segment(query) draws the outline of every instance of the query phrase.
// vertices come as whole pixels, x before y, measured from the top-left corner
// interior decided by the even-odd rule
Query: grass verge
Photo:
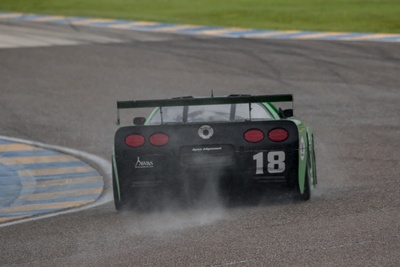
[[[373,32],[400,33],[400,0],[253,0],[200,0],[194,1],[180,0],[51,0],[0,0],[0,11],[6,11],[73,16],[77,16],[156,21],[183,24],[189,24],[281,30],[337,31],[354,32]]]

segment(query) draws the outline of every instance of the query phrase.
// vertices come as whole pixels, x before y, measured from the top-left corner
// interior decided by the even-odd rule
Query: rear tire
[[[310,200],[311,196],[310,178],[310,172],[309,161],[307,161],[306,168],[305,178],[304,191],[303,193],[300,192],[300,188],[299,191],[299,193],[301,200],[307,201]]]
[[[317,177],[316,162],[315,150],[314,143],[314,139],[313,141],[313,151],[312,158],[313,174],[313,182],[314,186],[317,185]]]
[[[115,175],[114,167],[113,165],[112,172],[112,179],[113,193],[115,209],[119,211],[126,205],[126,201],[121,187],[120,188],[121,201],[119,198],[118,190],[118,186]]]

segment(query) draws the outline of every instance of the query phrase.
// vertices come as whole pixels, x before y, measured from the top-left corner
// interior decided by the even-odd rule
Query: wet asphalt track
[[[257,206],[240,206],[227,209],[213,203],[189,210],[169,209],[147,213],[117,213],[110,203],[88,210],[0,228],[0,265],[31,266],[307,266],[398,266],[400,253],[400,151],[400,45],[382,43],[227,39],[89,29],[80,28],[79,34],[86,33],[104,39],[117,40],[112,43],[84,42],[80,45],[45,47],[1,49],[0,54],[0,134],[79,149],[108,159],[111,155],[116,113],[114,100],[170,97],[180,95],[208,95],[212,88],[217,96],[235,93],[270,94],[275,93],[293,93],[295,97],[295,113],[313,126],[315,132],[319,185],[310,203],[293,202],[289,196],[268,190]],[[39,29],[49,35],[62,33],[76,35],[76,30],[63,26],[31,25],[25,27]],[[26,25],[10,23],[13,28]]]

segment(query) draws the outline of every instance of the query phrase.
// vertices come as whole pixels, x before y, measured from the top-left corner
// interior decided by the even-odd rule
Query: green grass
[[[330,31],[400,33],[400,0],[0,0],[0,11],[10,11],[32,13],[109,18],[115,18],[133,20],[146,20],[150,21],[220,26],[266,29],[292,30]]]

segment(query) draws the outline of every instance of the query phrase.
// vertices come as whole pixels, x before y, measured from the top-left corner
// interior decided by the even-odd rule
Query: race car
[[[313,131],[293,115],[293,95],[232,95],[221,97],[183,97],[155,100],[117,101],[118,120],[116,124],[120,124],[120,110],[146,108],[154,108],[148,117],[135,117],[132,125],[120,126],[115,134],[114,151],[112,158],[112,177],[115,208],[120,210],[130,202],[139,201],[140,192],[149,188],[169,189],[174,188],[177,195],[184,188],[184,184],[207,177],[209,173],[218,173],[213,179],[218,180],[219,191],[234,195],[239,187],[255,186],[262,182],[285,182],[301,200],[310,200],[311,191],[317,184]],[[283,109],[275,103],[291,104],[291,108]]]

